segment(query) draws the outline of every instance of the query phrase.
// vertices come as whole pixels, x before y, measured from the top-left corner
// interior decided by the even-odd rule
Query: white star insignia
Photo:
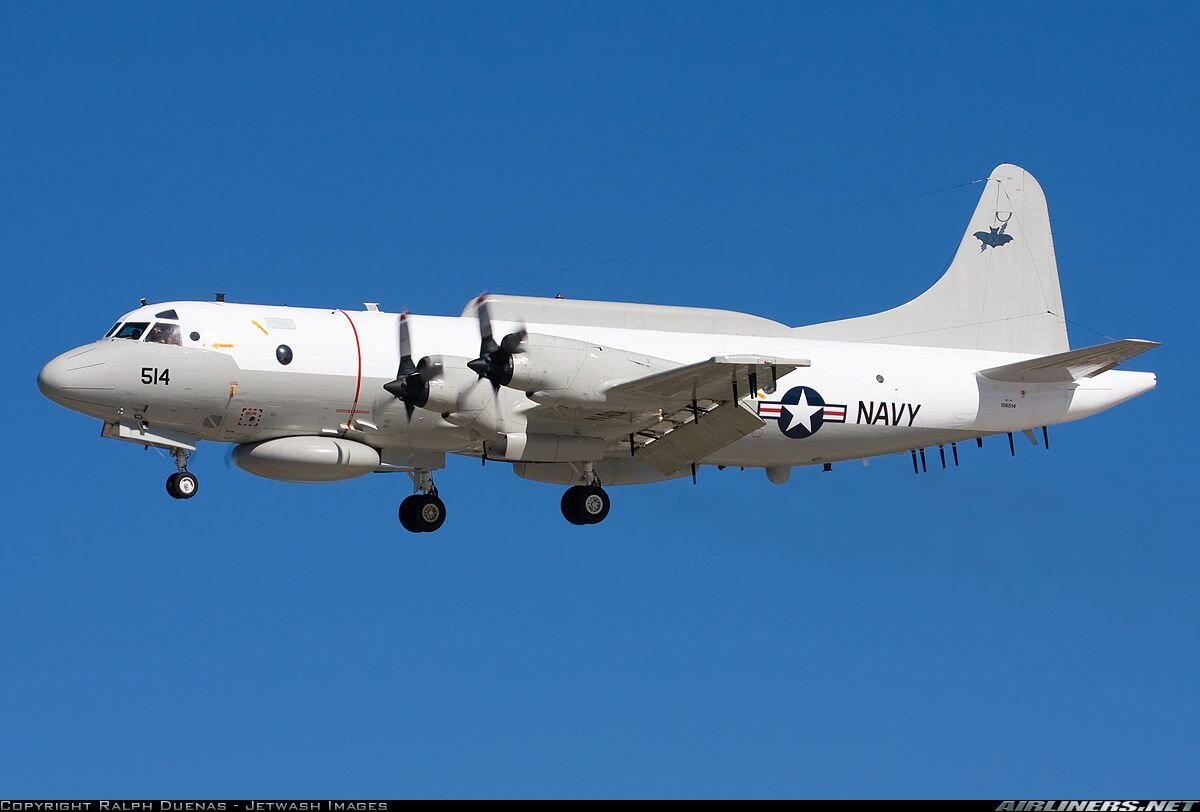
[[[795,404],[783,404],[781,409],[789,415],[790,419],[786,431],[792,431],[798,424],[803,426],[807,432],[812,433],[812,417],[823,410],[824,405],[810,405],[807,400],[807,390],[802,390],[799,403]]]

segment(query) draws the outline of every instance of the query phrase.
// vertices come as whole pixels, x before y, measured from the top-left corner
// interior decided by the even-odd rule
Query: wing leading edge
[[[666,409],[696,401],[736,401],[762,388],[765,392],[773,392],[778,379],[798,368],[811,366],[809,360],[753,355],[723,355],[649,375],[616,385],[607,391],[608,401],[613,404],[627,404]]]

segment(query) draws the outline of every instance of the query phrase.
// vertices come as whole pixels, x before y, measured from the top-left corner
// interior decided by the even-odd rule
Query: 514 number
[[[160,369],[152,367],[143,367],[141,370],[141,383],[147,385],[156,385],[160,384],[165,385],[170,385],[170,374],[168,368]]]

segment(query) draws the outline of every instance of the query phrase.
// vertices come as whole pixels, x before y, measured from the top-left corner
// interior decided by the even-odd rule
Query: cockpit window
[[[162,319],[178,320],[179,317],[174,309],[169,309],[155,314],[155,318]]]
[[[145,339],[147,343],[158,343],[182,346],[182,338],[181,329],[178,324],[162,323],[155,323]]]
[[[117,330],[120,326],[122,322],[116,322],[104,336],[104,338],[108,338],[112,336]]]
[[[150,323],[147,322],[126,322],[113,337],[119,339],[124,339],[139,340],[145,332]]]

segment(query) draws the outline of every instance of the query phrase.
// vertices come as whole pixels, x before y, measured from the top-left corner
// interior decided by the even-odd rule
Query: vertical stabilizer
[[[1069,347],[1046,199],[1035,177],[1017,165],[1003,164],[992,170],[950,267],[930,289],[908,303],[877,314],[795,328],[797,336],[816,339],[1003,351],[1043,355],[1068,351]]]

